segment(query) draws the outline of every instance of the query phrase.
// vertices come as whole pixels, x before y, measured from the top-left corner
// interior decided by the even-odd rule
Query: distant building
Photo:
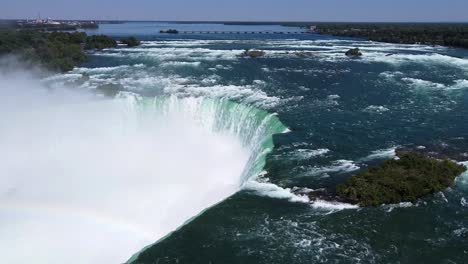
[[[43,24],[50,25],[61,25],[61,23],[56,21],[53,21],[51,18],[47,18],[43,23]]]
[[[21,28],[35,28],[40,29],[63,30],[75,30],[79,28],[86,28],[95,29],[99,27],[98,23],[94,21],[68,21],[64,20],[56,21],[50,18],[41,19],[40,14],[37,19],[31,20],[28,19],[24,20],[18,20],[16,23],[17,26]]]
[[[309,28],[307,32],[310,33],[316,33],[317,30],[317,26],[313,25],[314,26],[309,26]]]

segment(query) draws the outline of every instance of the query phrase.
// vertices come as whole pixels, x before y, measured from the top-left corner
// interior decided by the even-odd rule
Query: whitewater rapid
[[[114,99],[104,99],[63,88],[47,89],[41,86],[38,81],[23,75],[1,76],[0,89],[0,181],[0,244],[3,263],[121,263],[127,260],[131,255],[168,234],[205,209],[223,200],[237,191],[263,168],[266,153],[273,147],[271,135],[285,129],[275,116],[256,109],[224,100],[168,97],[144,98],[132,93],[121,93]]]

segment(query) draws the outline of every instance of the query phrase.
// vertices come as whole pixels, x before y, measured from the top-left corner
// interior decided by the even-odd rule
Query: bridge
[[[304,31],[178,31],[179,34],[310,34],[310,32]]]

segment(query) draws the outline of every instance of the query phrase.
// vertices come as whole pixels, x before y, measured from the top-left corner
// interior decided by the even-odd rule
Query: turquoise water
[[[99,30],[87,32],[118,36],[134,35],[145,40],[141,47],[112,49],[94,53],[88,64],[74,70],[68,77],[73,78],[87,72],[91,78],[82,85],[82,89],[93,89],[104,83],[118,84],[120,89],[149,97],[159,96],[198,97],[228,101],[251,107],[260,115],[274,114],[283,123],[272,131],[280,132],[286,126],[291,132],[277,134],[262,149],[274,148],[266,158],[265,170],[255,181],[270,185],[245,184],[241,191],[208,210],[168,236],[135,255],[134,263],[465,263],[468,259],[468,175],[462,175],[454,187],[413,204],[388,205],[375,208],[353,208],[348,205],[319,202],[311,203],[294,194],[290,190],[333,188],[355,172],[393,155],[393,148],[399,145],[453,142],[460,146],[468,146],[468,51],[435,46],[388,44],[310,34],[294,35],[160,35],[159,29],[276,31],[284,28],[277,26],[226,26],[219,24],[175,24],[142,22],[102,25]],[[256,59],[238,57],[247,48],[265,49],[266,57]],[[365,55],[353,60],[343,55],[351,47],[360,47]],[[257,124],[250,129],[261,127]]]

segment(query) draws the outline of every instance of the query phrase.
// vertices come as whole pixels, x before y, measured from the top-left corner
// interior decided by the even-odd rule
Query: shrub
[[[100,50],[106,48],[113,48],[117,47],[117,43],[113,38],[103,35],[95,35],[93,36],[89,36],[86,38],[86,42],[85,49],[96,49]]]
[[[466,167],[458,164],[447,159],[442,161],[426,157],[420,154],[412,153],[403,154],[398,160],[392,160],[386,161],[379,166],[368,169],[357,174],[348,179],[345,183],[337,186],[337,195],[344,200],[364,206],[375,206],[383,204],[388,204],[404,202],[412,202],[425,195],[441,191],[452,185],[456,177],[466,171]]]
[[[123,38],[119,41],[124,44],[125,44],[129,47],[139,46],[140,45],[140,41],[138,40],[134,37],[129,37],[127,38]]]

